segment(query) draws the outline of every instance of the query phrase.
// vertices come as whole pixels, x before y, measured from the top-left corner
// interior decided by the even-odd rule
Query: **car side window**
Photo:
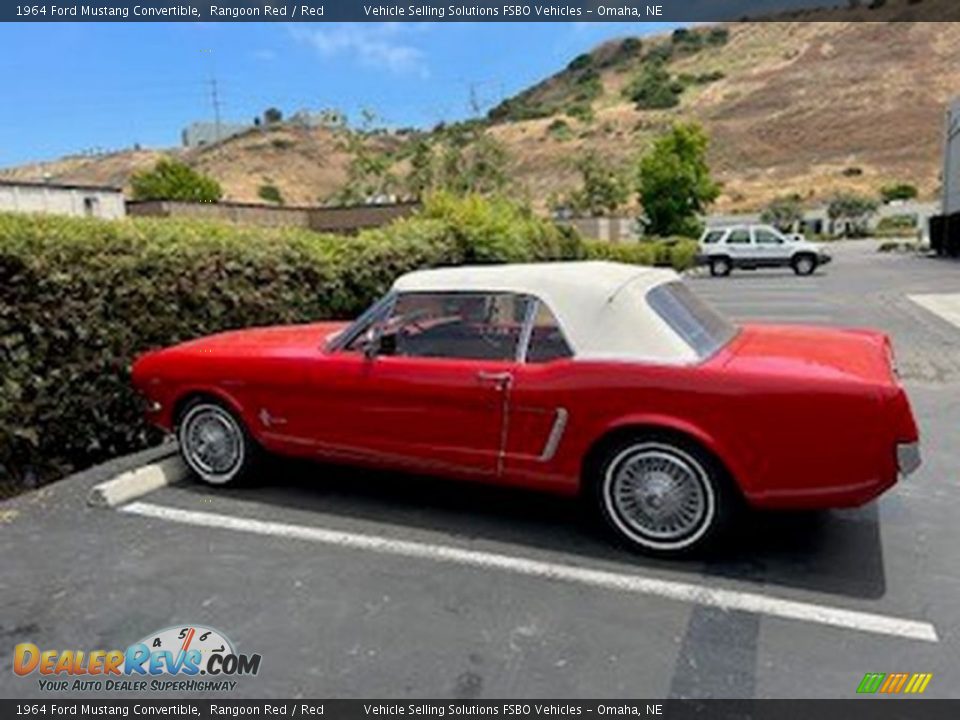
[[[728,236],[726,242],[729,246],[730,244],[737,245],[745,245],[750,244],[751,240],[749,231],[743,228],[739,228],[731,231]]]
[[[399,295],[390,314],[380,329],[379,354],[391,356],[512,361],[516,359],[520,335],[529,301],[527,296],[510,293],[445,292],[441,293],[417,292]]]
[[[761,229],[756,229],[754,232],[754,239],[757,244],[770,245],[779,245],[783,243],[783,239],[769,230]]]
[[[710,231],[704,236],[703,241],[704,244],[715,244],[721,240],[725,233],[725,230],[716,230],[714,231]]]
[[[533,321],[526,359],[530,363],[542,363],[572,357],[573,353],[553,313],[547,305],[541,301],[538,305]]]

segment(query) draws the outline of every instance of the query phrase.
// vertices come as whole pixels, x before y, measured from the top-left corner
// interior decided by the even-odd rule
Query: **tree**
[[[876,212],[878,205],[876,201],[870,198],[850,193],[836,195],[828,204],[827,213],[829,218],[836,223],[840,224],[843,235],[850,237],[864,236],[867,232],[867,219]]]
[[[792,195],[773,199],[761,213],[761,221],[775,226],[782,230],[788,230],[804,219],[803,210],[799,197]]]
[[[216,180],[194,170],[182,162],[167,158],[160,159],[153,169],[136,173],[131,180],[132,188],[132,195],[135,200],[176,200],[192,202],[217,202],[223,195],[222,188]]]
[[[414,141],[410,159],[411,169],[405,181],[406,188],[410,195],[420,198],[434,186],[435,178],[433,148],[427,140],[420,138]]]
[[[880,192],[883,202],[888,203],[896,201],[904,201],[916,199],[918,196],[918,190],[914,185],[906,183],[896,183],[882,187]]]
[[[362,109],[360,129],[349,128],[344,115],[341,122],[331,127],[338,138],[339,148],[351,157],[347,170],[347,182],[330,198],[338,204],[353,205],[375,202],[386,196],[392,195],[399,181],[392,171],[395,159],[391,151],[379,149],[371,138],[376,132],[375,127],[378,117],[372,110]]]
[[[263,114],[264,123],[268,125],[281,122],[283,118],[283,112],[273,106],[265,110]]]
[[[637,189],[644,216],[641,220],[650,234],[663,236],[674,235],[697,236],[700,228],[698,217],[719,195],[720,187],[712,178],[706,160],[706,154],[709,143],[708,136],[698,124],[675,124],[670,130],[655,141],[652,147],[639,161]]]
[[[484,195],[496,194],[506,188],[509,182],[508,168],[510,161],[509,154],[503,144],[479,128],[452,131],[440,160],[440,165],[436,184],[438,188],[462,195],[474,193]]]
[[[583,180],[580,188],[571,193],[565,205],[577,214],[597,217],[613,213],[626,202],[629,196],[629,184],[622,169],[602,158],[596,153],[591,151],[580,156],[574,163]]]

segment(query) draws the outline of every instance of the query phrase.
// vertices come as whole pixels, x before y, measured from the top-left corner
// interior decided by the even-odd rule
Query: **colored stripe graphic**
[[[857,693],[862,693],[869,694],[876,693],[880,686],[886,676],[884,673],[866,673],[857,689]]]
[[[924,692],[932,679],[933,673],[866,673],[855,691],[862,694],[873,694],[878,692],[882,694],[920,694]]]

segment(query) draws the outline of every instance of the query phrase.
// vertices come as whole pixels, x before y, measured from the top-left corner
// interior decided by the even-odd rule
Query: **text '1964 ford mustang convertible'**
[[[185,462],[204,481],[219,486],[250,474],[262,452],[511,485],[582,496],[595,507],[617,535],[636,549],[662,555],[684,553],[711,543],[741,505],[763,508],[824,508],[856,506],[872,500],[920,464],[918,433],[907,397],[895,375],[890,341],[878,331],[732,324],[698,299],[673,271],[602,262],[577,262],[447,268],[409,273],[357,320],[226,332],[143,355],[133,367],[134,384],[148,399],[150,422],[176,433]]]

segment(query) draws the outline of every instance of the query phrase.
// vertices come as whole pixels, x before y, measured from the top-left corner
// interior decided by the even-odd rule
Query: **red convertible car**
[[[438,268],[408,274],[357,320],[226,332],[146,354],[133,367],[134,384],[148,399],[150,422],[176,433],[185,462],[203,481],[220,486],[249,474],[262,451],[582,495],[595,506],[614,532],[637,549],[660,555],[683,553],[710,543],[740,505],[768,508],[825,508],[861,505],[873,499],[920,465],[918,433],[907,397],[896,377],[889,338],[879,332],[793,326],[733,325],[698,299],[673,271],[600,262]]]

